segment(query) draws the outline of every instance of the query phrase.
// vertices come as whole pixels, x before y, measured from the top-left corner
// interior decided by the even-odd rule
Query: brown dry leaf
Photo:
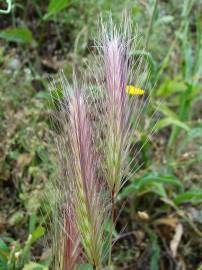
[[[149,214],[148,216],[147,212],[143,211],[138,211],[137,213],[138,217],[142,220],[147,221],[149,220]]]
[[[155,220],[154,224],[155,223],[157,225],[166,225],[172,227],[174,229],[175,229],[178,223],[178,219],[174,217],[165,217],[167,218],[162,218]]]
[[[181,223],[179,223],[176,227],[174,236],[173,237],[173,238],[170,243],[170,247],[173,257],[175,258],[177,254],[177,250],[181,240],[183,233],[183,227]]]

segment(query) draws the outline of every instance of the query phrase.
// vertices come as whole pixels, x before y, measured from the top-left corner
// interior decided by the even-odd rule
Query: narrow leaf
[[[158,130],[159,130],[165,127],[170,125],[174,125],[179,127],[187,131],[191,130],[190,129],[189,126],[184,123],[181,121],[177,119],[169,117],[162,119],[157,122],[155,126],[157,131]]]
[[[166,193],[164,189],[163,190],[163,185],[169,185],[178,187],[181,190],[183,190],[183,186],[179,179],[172,175],[163,175],[155,173],[149,173],[147,174],[146,174],[141,177],[133,179],[132,183],[125,187],[119,196],[119,199],[126,197],[130,194],[135,192],[150,191],[156,192],[158,194],[163,197],[165,197]]]
[[[27,28],[8,28],[0,32],[0,38],[5,39],[7,41],[21,43],[27,43],[27,44],[32,42],[33,38],[32,36],[32,32]]]
[[[26,264],[23,269],[24,270],[48,270],[48,267],[41,264],[36,263],[32,262],[31,262],[27,264]]]
[[[193,203],[201,203],[202,201],[202,189],[198,189],[200,190],[192,190],[182,193],[179,195],[175,197],[174,202],[174,203],[178,205],[182,203],[188,202]]]
[[[48,19],[52,16],[55,15],[66,8],[68,5],[68,0],[51,0],[49,3],[48,7],[48,11],[46,15],[45,14],[44,19]]]

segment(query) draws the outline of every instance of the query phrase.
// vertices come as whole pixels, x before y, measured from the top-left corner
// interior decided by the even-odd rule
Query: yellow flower
[[[144,94],[144,90],[141,89],[132,85],[127,85],[126,88],[126,93],[128,93],[130,95],[143,95]]]

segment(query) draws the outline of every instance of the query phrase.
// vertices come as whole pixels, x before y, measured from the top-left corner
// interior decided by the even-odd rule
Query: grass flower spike
[[[63,171],[64,178],[63,185],[61,185],[61,194],[67,189],[68,193],[67,210],[69,205],[72,205],[71,213],[74,217],[74,223],[79,233],[81,245],[84,256],[84,261],[86,261],[95,267],[100,267],[102,263],[103,244],[104,226],[106,209],[103,194],[103,185],[99,183],[96,173],[96,160],[94,148],[92,142],[92,132],[90,123],[88,118],[83,89],[76,84],[76,80],[73,87],[71,87],[62,75],[61,82],[63,89],[63,98],[59,97],[59,113],[56,118],[59,123],[56,125],[61,127],[60,133],[56,139],[61,162],[61,167]],[[69,224],[65,224],[68,228],[72,230],[72,226]],[[67,245],[72,246],[68,242]],[[57,89],[56,85],[54,89]]]
[[[133,85],[141,86],[141,77],[138,72],[142,73],[141,58],[138,64],[133,62],[130,55],[133,42],[131,35],[131,25],[125,20],[123,28],[118,30],[111,21],[110,25],[102,25],[102,33],[101,40],[97,47],[99,53],[93,58],[95,62],[90,66],[93,70],[91,76],[95,75],[96,84],[79,84],[75,76],[73,78],[73,86],[69,85],[64,76],[60,77],[59,92],[57,81],[53,88],[58,94],[52,94],[56,101],[57,112],[55,123],[60,131],[56,139],[63,181],[58,183],[60,192],[65,195],[61,205],[65,206],[63,214],[63,228],[69,237],[64,237],[63,250],[64,258],[68,253],[74,263],[78,262],[82,258],[89,263],[96,269],[103,269],[103,255],[108,257],[108,266],[111,267],[112,236],[115,220],[115,199],[124,181],[130,174],[130,163],[128,159],[131,149],[131,142],[134,137],[134,130],[131,124],[134,119],[138,122],[139,114],[139,96],[144,95],[144,90]],[[111,216],[109,236],[107,240],[108,252],[104,246],[105,224],[108,220],[106,208],[107,202],[111,200]],[[77,231],[79,236],[79,244],[73,245]],[[67,260],[63,260],[64,270],[67,268]],[[108,187],[108,192],[105,186],[106,182]],[[136,66],[136,72],[132,69]]]
[[[141,109],[141,103],[138,97],[144,94],[145,91],[132,85],[142,85],[141,76],[138,75],[145,72],[142,62],[142,58],[133,60],[131,56],[131,51],[133,47],[134,40],[132,39],[131,24],[126,18],[121,25],[123,25],[119,30],[114,26],[112,20],[106,25],[102,24],[101,40],[97,43],[98,53],[94,60],[96,64],[95,71],[97,66],[96,81],[100,88],[102,93],[102,102],[98,102],[97,111],[100,112],[100,122],[102,138],[101,137],[102,144],[103,160],[102,160],[104,175],[110,191],[112,208],[111,213],[110,245],[108,265],[111,266],[112,233],[115,220],[115,199],[123,183],[131,173],[130,168],[130,163],[128,159],[131,149],[131,143],[134,138],[134,129],[132,126],[132,120],[137,123]]]
[[[97,267],[101,264],[103,239],[102,238],[103,216],[101,201],[99,198],[99,189],[95,168],[94,159],[91,142],[92,137],[90,128],[90,124],[88,120],[84,102],[82,98],[82,94],[77,90],[70,103],[70,118],[71,132],[70,136],[71,144],[71,150],[73,158],[72,166],[74,166],[74,171],[75,181],[73,182],[74,194],[75,213],[77,217],[76,222],[81,236],[81,240],[88,257],[89,262]]]
[[[102,126],[104,130],[104,151],[103,166],[107,182],[113,198],[121,188],[123,177],[129,174],[130,165],[128,161],[128,157],[131,149],[131,142],[134,137],[134,130],[131,126],[132,121],[138,123],[142,101],[139,97],[143,95],[145,91],[141,88],[133,86],[136,85],[142,86],[142,76],[145,72],[145,66],[142,62],[142,57],[133,60],[131,56],[131,51],[134,51],[134,44],[136,41],[136,37],[132,38],[131,22],[126,18],[119,29],[114,26],[112,20],[106,25],[102,24],[102,28],[101,41],[97,43],[98,53],[96,62],[99,67],[98,68],[97,82],[101,85],[102,90],[105,94],[103,101],[104,112],[101,116],[101,122],[104,123]]]

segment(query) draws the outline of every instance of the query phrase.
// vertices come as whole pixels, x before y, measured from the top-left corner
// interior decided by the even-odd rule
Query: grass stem
[[[149,41],[151,35],[154,22],[154,20],[156,13],[158,4],[158,0],[155,0],[153,9],[151,18],[149,24],[149,26],[146,38],[146,43],[145,41],[146,46],[145,46],[147,50]]]
[[[109,268],[110,268],[112,261],[112,241],[113,229],[114,225],[115,213],[115,195],[114,188],[111,194],[112,205],[111,218],[110,231],[109,246],[109,253],[108,264]]]

